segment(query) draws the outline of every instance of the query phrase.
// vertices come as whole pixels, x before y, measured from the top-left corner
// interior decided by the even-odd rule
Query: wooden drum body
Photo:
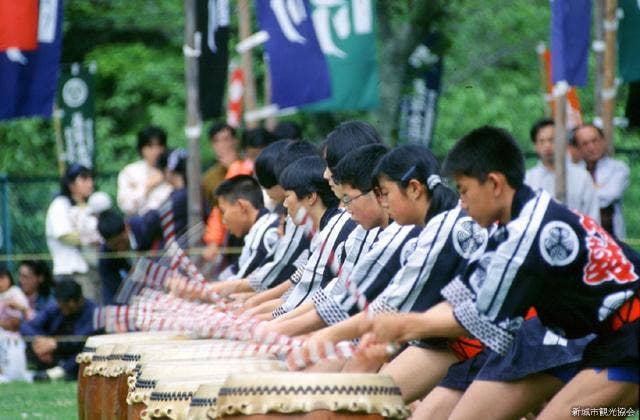
[[[402,399],[400,391],[389,376],[374,374],[352,374],[332,373],[328,374],[296,373],[263,373],[248,375],[231,375],[219,391],[217,413],[221,417],[240,420],[257,419],[376,419],[391,418],[402,419],[408,417],[409,413]]]

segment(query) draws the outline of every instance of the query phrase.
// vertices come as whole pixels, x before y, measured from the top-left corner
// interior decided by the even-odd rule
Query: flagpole
[[[241,58],[241,66],[243,70],[245,83],[244,92],[244,100],[245,114],[256,109],[256,94],[255,79],[253,71],[253,62],[251,48],[242,53]],[[238,0],[238,10],[240,41],[243,41],[251,35],[251,18],[248,0]],[[254,122],[247,122],[246,126],[249,128],[254,128],[258,125]]]
[[[269,64],[267,59],[265,59],[265,69],[264,92],[264,103],[265,107],[271,105],[272,89],[272,83]],[[272,115],[274,116],[267,117],[265,123],[265,128],[273,133],[277,124],[277,115]]]
[[[202,125],[199,108],[198,80],[199,76],[198,62],[200,54],[201,33],[196,32],[196,0],[184,0],[185,18],[185,28],[184,32],[185,40],[183,51],[185,58],[186,109],[186,123],[185,132],[188,143],[187,177],[188,211],[188,229],[192,229],[202,221],[201,209],[200,154],[199,142],[202,129]],[[189,235],[188,242],[190,248],[195,247],[199,243],[200,235]]]
[[[594,51],[595,61],[594,100],[594,117],[601,119],[602,117],[602,92],[604,68],[604,59],[605,43],[603,38],[604,24],[604,0],[594,0],[593,4],[594,24],[594,39],[592,43],[592,50]]]
[[[566,189],[566,148],[567,144],[566,121],[567,92],[569,87],[566,81],[560,81],[553,87],[553,96],[555,104],[554,109],[554,154],[555,176],[555,198],[562,203],[566,203],[567,192]]]
[[[613,154],[614,150],[613,139],[613,122],[615,111],[615,102],[617,86],[615,78],[616,68],[617,45],[616,44],[618,22],[617,15],[617,0],[605,0],[605,19],[603,23],[605,44],[604,59],[604,69],[603,86],[601,94],[602,100],[602,127],[608,146],[608,150],[609,154]]]
[[[55,136],[55,141],[56,145],[58,170],[61,179],[64,174],[66,169],[65,167],[64,148],[62,132],[61,115],[63,111],[58,107],[57,103],[54,103],[53,118],[53,124]]]

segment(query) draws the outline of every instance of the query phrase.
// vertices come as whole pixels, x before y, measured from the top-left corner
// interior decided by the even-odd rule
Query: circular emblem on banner
[[[546,224],[542,230],[539,240],[539,246],[541,255],[546,262],[553,266],[564,266],[569,264],[575,260],[579,250],[579,243],[577,235],[571,227],[564,222],[558,221],[553,221]]]
[[[410,256],[415,252],[417,244],[418,239],[419,238],[415,237],[406,242],[403,247],[400,254],[400,262],[403,267],[407,262]]]
[[[263,244],[268,253],[271,253],[276,245],[280,237],[277,227],[271,227],[264,233],[263,238]]]
[[[486,230],[473,221],[471,217],[466,216],[459,219],[453,227],[452,236],[453,244],[456,251],[465,259],[473,259],[478,257],[483,252],[487,242],[488,234]]]
[[[72,108],[77,108],[83,105],[87,99],[89,93],[87,84],[80,78],[75,77],[69,79],[64,85],[62,91],[62,95],[64,103],[68,106]]]

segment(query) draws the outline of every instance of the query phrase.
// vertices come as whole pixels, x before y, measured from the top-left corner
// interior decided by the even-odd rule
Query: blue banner
[[[40,0],[38,23],[38,46],[36,50],[30,51],[24,51],[13,48],[0,52],[0,120],[22,117],[36,116],[51,117],[58,76],[61,47],[63,9],[62,0]]]
[[[257,0],[257,13],[260,27],[270,35],[265,47],[271,73],[272,87],[272,103],[277,105],[281,108],[299,106],[330,98],[332,93],[329,70],[327,62],[318,41],[311,16],[311,8],[308,0],[287,1],[283,0]]]
[[[552,79],[553,83],[564,80],[574,86],[583,86],[587,85],[588,57],[590,42],[591,14],[591,2],[583,0],[551,0],[551,55]]]

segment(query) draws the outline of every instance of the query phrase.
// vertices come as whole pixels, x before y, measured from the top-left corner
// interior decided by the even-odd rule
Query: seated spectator
[[[536,166],[527,170],[524,182],[535,190],[542,189],[555,196],[555,173],[554,122],[550,119],[541,119],[534,124],[530,131],[531,140],[540,159]],[[599,223],[600,213],[596,192],[591,178],[588,172],[581,167],[572,163],[567,158],[566,173],[566,206],[589,216]]]
[[[118,175],[117,184],[117,204],[126,215],[144,214],[150,210],[159,208],[169,195],[171,191],[171,187],[165,180],[162,173],[155,167],[157,159],[165,151],[167,142],[166,132],[159,127],[149,126],[138,133],[137,150],[142,159],[125,166]]]
[[[54,301],[53,294],[53,279],[51,271],[47,263],[43,261],[29,260],[22,260],[18,268],[19,281],[22,291],[27,297],[30,309],[34,315],[43,310],[48,303]]]
[[[226,180],[220,184],[215,192],[223,218],[223,223],[234,236],[244,239],[244,245],[237,264],[230,266],[219,276],[221,280],[241,279],[250,274],[259,266],[276,245],[279,239],[278,227],[279,223],[279,214],[271,213],[264,207],[261,187],[254,178],[246,175],[239,175]],[[227,290],[228,293],[235,290]]]
[[[29,307],[27,298],[21,290],[21,289],[13,284],[13,279],[10,272],[5,267],[0,267],[0,329],[4,329],[10,331],[17,331],[20,325],[21,320],[28,314]]]
[[[119,214],[113,210],[108,210],[101,213],[98,219],[98,229],[104,240],[101,251],[104,252],[124,252],[136,249],[137,242],[130,228]],[[130,258],[122,257],[117,258],[106,258],[100,259],[98,267],[101,280],[104,305],[111,305],[115,304],[114,299],[121,283],[127,276],[132,266]]]
[[[607,156],[607,144],[601,129],[591,124],[586,124],[575,129],[572,136],[586,165],[587,170],[593,179],[599,201],[601,226],[616,237],[622,239],[626,237],[626,232],[622,209],[622,201],[625,191],[629,185],[629,167],[623,162]]]
[[[94,300],[100,300],[99,280],[96,271],[91,269],[90,265],[81,252],[84,241],[81,231],[82,219],[88,217],[85,211],[87,201],[94,191],[94,180],[92,171],[78,163],[70,165],[61,181],[61,187],[60,194],[51,202],[46,215],[46,235],[48,248],[53,260],[53,275],[56,280],[62,276],[71,276],[82,285],[83,293]]]
[[[272,133],[274,140],[302,140],[303,138],[302,127],[298,123],[291,121],[279,121],[276,126]]]
[[[46,306],[44,310],[31,320],[23,323],[20,327],[20,334],[33,339],[28,348],[28,352],[33,358],[38,370],[33,380],[68,379],[76,379],[78,371],[78,366],[75,359],[84,346],[85,336],[94,334],[93,317],[96,306],[94,302],[83,297],[80,285],[72,280],[64,280],[56,284],[55,294],[56,301]],[[58,336],[79,336],[77,340],[57,340]]]
[[[228,170],[232,163],[239,160],[238,147],[238,142],[235,129],[226,124],[219,123],[212,126],[209,131],[209,138],[211,147],[215,155],[217,162],[202,175],[202,186],[203,196],[207,205],[211,207],[217,206],[214,192],[218,185],[225,179]]]

